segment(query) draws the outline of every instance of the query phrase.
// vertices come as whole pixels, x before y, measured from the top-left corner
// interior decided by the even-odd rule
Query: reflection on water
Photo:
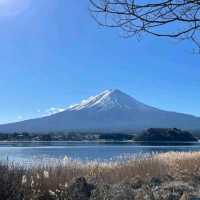
[[[139,155],[148,153],[176,151],[200,151],[200,143],[154,143],[138,143],[114,142],[116,143],[111,142],[107,143],[87,142],[4,142],[0,143],[0,159],[3,160],[8,159],[12,161],[16,161],[21,163],[24,162],[31,162],[36,159],[44,158],[55,159],[53,158],[59,159],[63,159],[65,155],[72,158],[76,159],[87,160],[93,160],[97,159],[102,160],[113,158],[115,158],[121,155],[131,155],[129,154]]]

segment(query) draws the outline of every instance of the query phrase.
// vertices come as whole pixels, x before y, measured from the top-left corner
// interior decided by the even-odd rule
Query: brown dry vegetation
[[[189,183],[188,188],[193,187],[192,191],[200,185],[200,152],[186,153],[178,153],[172,152],[170,153],[157,154],[150,156],[144,157],[140,159],[130,159],[125,161],[104,163],[92,162],[84,164],[76,161],[69,160],[65,160],[65,162],[59,162],[55,165],[43,166],[28,168],[21,167],[13,164],[3,163],[0,166],[0,199],[5,200],[22,200],[39,199],[44,200],[53,199],[67,199],[71,200],[86,199],[117,199],[113,197],[101,197],[94,197],[94,195],[102,195],[99,190],[102,186],[108,188],[104,191],[108,192],[113,186],[123,188],[122,185],[126,185],[127,190],[127,183],[134,189],[131,193],[135,193],[135,189],[143,188],[146,193],[151,194],[148,199],[168,199],[159,197],[157,198],[153,196],[154,186],[164,187],[168,184],[174,184],[178,182],[178,186],[182,183]],[[87,181],[81,187],[83,188],[85,184],[87,187],[91,186],[91,193],[88,198],[82,197],[70,197],[70,191],[75,179],[79,177],[84,177]],[[176,198],[171,199],[177,199],[188,189],[183,189]],[[129,199],[124,196],[119,198],[124,199]],[[122,191],[123,195],[129,191]],[[138,197],[138,199],[142,199],[142,197]]]

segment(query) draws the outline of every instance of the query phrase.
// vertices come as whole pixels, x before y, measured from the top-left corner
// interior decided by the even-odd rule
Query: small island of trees
[[[182,131],[182,130],[176,128],[172,129],[154,128],[150,128],[135,137],[135,141],[152,142],[193,142],[197,141],[197,138],[193,136],[190,132],[186,131]]]

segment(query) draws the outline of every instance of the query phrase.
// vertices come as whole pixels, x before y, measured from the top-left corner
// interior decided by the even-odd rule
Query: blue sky
[[[62,0],[56,1],[43,0],[37,1],[29,0],[20,0],[18,5],[14,5],[14,0],[9,0],[9,5],[0,5],[0,89],[1,93],[0,100],[0,123],[4,123],[37,117],[44,115],[49,108],[63,108],[71,104],[79,102],[80,100],[89,96],[97,94],[103,90],[108,89],[117,88],[133,96],[137,99],[147,104],[155,106],[167,110],[174,110],[178,112],[188,113],[200,116],[200,56],[191,53],[193,47],[189,43],[173,41],[159,38],[145,37],[139,41],[135,38],[123,39],[118,30],[102,28],[97,25],[90,16],[87,1]],[[11,14],[10,9],[15,10],[15,14]]]

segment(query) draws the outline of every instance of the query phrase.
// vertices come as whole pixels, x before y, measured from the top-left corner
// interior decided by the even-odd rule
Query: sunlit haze
[[[30,4],[30,0],[0,0],[0,14],[1,18],[3,15],[3,17],[14,16],[18,15],[25,11],[27,8],[28,10],[28,8]]]

